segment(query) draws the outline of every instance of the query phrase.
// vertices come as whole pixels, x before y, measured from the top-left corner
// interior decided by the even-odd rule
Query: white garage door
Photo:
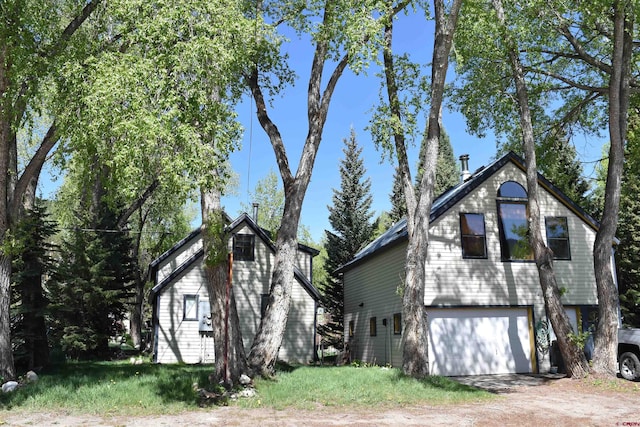
[[[429,324],[429,355],[432,374],[450,376],[532,372],[529,316],[527,308],[487,308],[485,309],[427,309]]]

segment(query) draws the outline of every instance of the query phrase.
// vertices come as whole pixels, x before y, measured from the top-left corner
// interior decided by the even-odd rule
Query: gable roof
[[[248,225],[261,240],[268,246],[272,253],[275,253],[275,245],[269,236],[268,232],[258,226],[252,218],[246,213],[239,216],[236,220],[232,221],[225,212],[225,217],[229,223],[225,228],[225,232],[232,233],[244,224]],[[204,248],[200,248],[160,282],[155,284],[150,293],[149,300],[153,300],[160,291],[175,279],[195,262],[201,259],[204,255]],[[200,237],[203,228],[198,228],[182,239],[171,248],[161,255],[150,264],[149,271],[149,275],[155,281],[157,270],[161,262],[165,260],[184,246]],[[319,301],[321,297],[319,292],[307,278],[298,267],[294,267],[294,277],[303,287],[315,301]],[[318,250],[303,244],[298,244],[299,250],[308,253],[313,257],[319,254]]]
[[[510,152],[485,167],[479,168],[472,176],[461,183],[448,189],[433,201],[430,214],[429,224],[431,224],[503,167],[508,163],[512,163],[526,173],[525,161],[514,152]],[[342,272],[348,270],[379,251],[389,249],[407,240],[408,235],[406,217],[396,223],[380,236],[355,255],[353,259],[340,267],[337,271]],[[599,223],[543,176],[538,172],[538,184],[552,194],[564,205],[573,212],[592,228],[597,231],[599,227]]]

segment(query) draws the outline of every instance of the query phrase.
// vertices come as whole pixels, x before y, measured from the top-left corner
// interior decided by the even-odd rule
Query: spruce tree
[[[133,268],[134,262],[130,255],[132,242],[124,233],[117,229],[117,217],[114,210],[101,200],[95,212],[96,217],[94,221],[88,221],[92,226],[88,228],[76,228],[62,246],[62,258],[60,266],[49,287],[56,323],[54,328],[56,337],[66,355],[75,358],[85,359],[96,358],[109,357],[108,342],[110,338],[122,332],[122,323],[127,309],[126,302],[132,295],[132,286],[134,278]]]
[[[390,195],[391,206],[392,206],[389,216],[392,224],[395,223],[405,217],[407,213],[406,201],[404,195],[403,187],[401,179],[401,175],[399,169],[396,167],[393,178],[393,184],[392,191]]]
[[[434,190],[434,197],[438,197],[447,190],[460,182],[460,172],[454,154],[450,139],[443,127],[441,127],[441,134],[439,142],[439,148],[436,166],[436,180]],[[415,186],[417,192],[420,185],[424,170],[424,160],[426,147],[425,143],[426,139],[423,139],[420,149]]]
[[[49,219],[46,210],[41,201],[37,201],[31,210],[26,211],[20,222],[16,225],[12,280],[12,337],[15,365],[22,370],[30,370],[49,365],[49,343],[47,337],[46,317],[48,306],[48,301],[43,290],[43,277],[54,272],[55,264],[51,256],[54,246],[50,243],[50,239],[56,232],[56,224]]]
[[[328,206],[329,212],[329,220],[333,231],[326,231],[326,248],[327,252],[326,269],[328,276],[327,284],[324,290],[323,304],[328,314],[329,319],[327,323],[318,328],[325,344],[339,348],[343,348],[343,333],[344,329],[343,318],[344,309],[343,304],[343,285],[341,275],[336,274],[335,270],[340,266],[351,259],[361,248],[371,240],[374,229],[371,219],[374,213],[371,211],[372,197],[370,193],[371,185],[370,179],[363,178],[366,172],[361,155],[362,149],[358,146],[355,133],[352,128],[349,138],[344,140],[343,158],[340,165],[341,186],[339,190],[333,189],[333,206]]]

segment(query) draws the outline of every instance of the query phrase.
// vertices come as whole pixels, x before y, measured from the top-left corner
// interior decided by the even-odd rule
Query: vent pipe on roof
[[[258,224],[258,212],[259,204],[255,202],[253,204],[253,218],[256,224],[257,226]]]
[[[459,157],[459,158],[461,162],[461,183],[463,183],[468,179],[471,177],[468,166],[469,156],[468,154],[464,154]]]

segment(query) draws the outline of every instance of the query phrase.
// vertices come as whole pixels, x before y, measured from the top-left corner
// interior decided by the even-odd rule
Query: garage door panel
[[[430,340],[429,353],[432,374],[453,376],[460,375],[472,375],[502,373],[531,372],[528,309],[428,309],[429,316]]]

